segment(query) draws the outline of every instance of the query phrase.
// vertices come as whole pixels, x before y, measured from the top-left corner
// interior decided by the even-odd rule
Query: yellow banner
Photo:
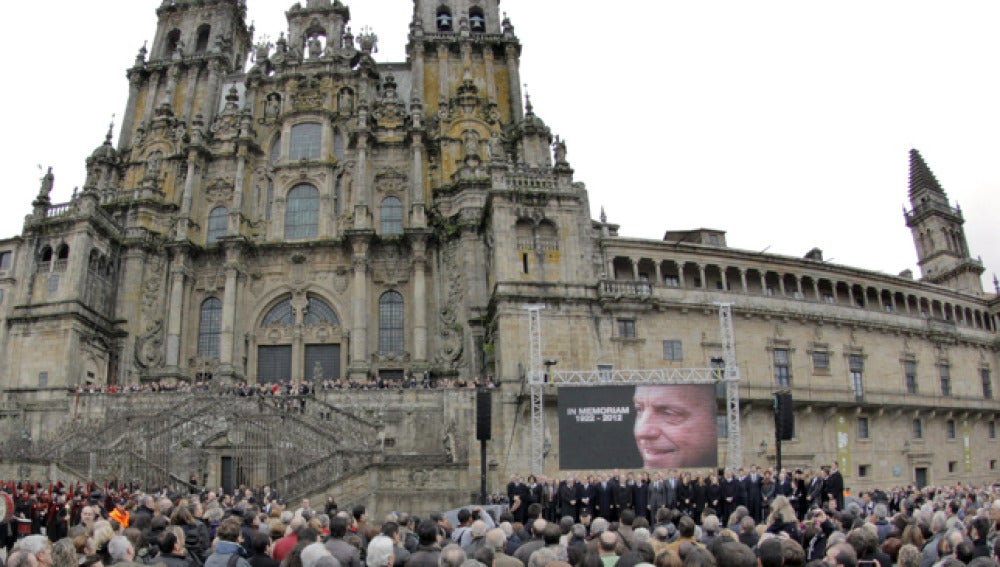
[[[968,421],[964,421],[962,427],[963,450],[964,472],[972,472],[973,468],[971,444],[971,427]]]
[[[836,414],[836,442],[837,458],[839,469],[843,477],[850,477],[852,473],[851,460],[850,443],[851,431],[850,424],[847,416],[843,414]]]

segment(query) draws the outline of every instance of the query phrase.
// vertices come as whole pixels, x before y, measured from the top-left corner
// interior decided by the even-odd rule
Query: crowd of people
[[[997,567],[1000,560],[1000,484],[981,486],[900,487],[848,495],[834,466],[816,470],[773,471],[756,469],[728,471],[714,481],[723,488],[714,491],[712,475],[673,471],[646,473],[617,473],[557,479],[513,477],[507,487],[508,505],[496,511],[475,507],[459,509],[454,524],[440,511],[423,518],[400,512],[389,513],[379,521],[371,520],[364,505],[341,511],[332,497],[318,510],[306,498],[292,505],[266,486],[256,491],[242,487],[232,494],[201,489],[192,484],[179,491],[166,487],[149,494],[134,486],[5,484],[15,495],[15,519],[0,529],[0,545],[9,550],[5,567],[88,567],[156,565],[167,567],[790,567],[802,566],[853,567]]]
[[[411,373],[400,380],[371,377],[365,381],[358,381],[353,379],[300,381],[254,383],[244,382],[236,384],[221,384],[206,380],[196,380],[192,382],[154,382],[124,385],[87,383],[76,387],[75,393],[84,395],[189,392],[244,397],[281,397],[314,395],[318,392],[348,390],[356,391],[385,390],[473,388],[494,388],[499,387],[491,376],[469,379],[435,378],[426,373],[419,376]]]

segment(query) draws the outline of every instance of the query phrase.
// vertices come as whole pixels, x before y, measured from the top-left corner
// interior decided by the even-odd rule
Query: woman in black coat
[[[692,486],[690,473],[684,472],[677,487],[677,497],[678,507],[683,514],[690,515],[692,507]]]
[[[707,487],[701,473],[696,473],[694,480],[692,482],[692,518],[699,522],[701,521],[701,516],[707,501]]]

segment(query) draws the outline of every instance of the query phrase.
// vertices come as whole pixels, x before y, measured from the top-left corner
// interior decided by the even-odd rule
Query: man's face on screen
[[[663,385],[658,386],[637,386],[633,398],[636,415],[634,434],[638,449],[643,459],[645,468],[696,467],[716,465],[715,388],[698,385]]]

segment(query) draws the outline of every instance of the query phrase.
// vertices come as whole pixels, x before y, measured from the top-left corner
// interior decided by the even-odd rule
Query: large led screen
[[[629,468],[642,469],[717,467],[716,389],[712,384],[663,385],[560,387],[558,391],[560,469],[568,470]]]

